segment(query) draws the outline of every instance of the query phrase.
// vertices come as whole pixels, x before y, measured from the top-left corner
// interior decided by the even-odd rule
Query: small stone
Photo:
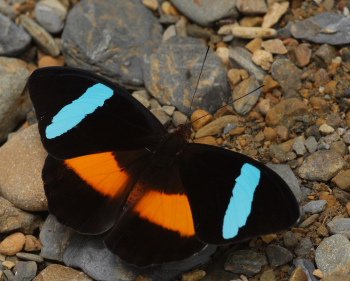
[[[266,139],[266,140],[271,141],[275,141],[277,138],[277,134],[273,128],[269,127],[265,127],[264,131],[264,135]]]
[[[13,270],[15,274],[15,277],[13,281],[31,280],[36,276],[37,270],[37,264],[33,261],[26,262],[22,261],[18,261],[16,264],[16,265]]]
[[[194,140],[193,142],[195,143],[199,143],[204,144],[216,146],[218,145],[214,137],[210,136],[206,136],[206,137],[199,138]]]
[[[57,264],[52,264],[47,267],[42,271],[38,274],[39,275],[32,280],[35,281],[45,281],[64,280],[85,281],[93,281],[93,279],[88,276],[84,273],[75,269],[65,266]]]
[[[286,13],[289,7],[289,2],[287,1],[283,2],[280,3],[276,2],[275,2],[269,7],[268,11],[265,15],[263,19],[262,27],[267,28],[271,27],[276,23],[277,23],[282,16]]]
[[[334,183],[340,188],[346,191],[350,191],[350,170],[348,169],[349,170],[341,171],[332,179],[332,182]]]
[[[265,235],[261,235],[261,239],[267,244],[268,244],[277,239],[277,235],[275,234],[269,234]]]
[[[287,128],[283,126],[279,126],[275,127],[275,130],[279,138],[280,138],[284,141],[288,140],[289,133]]]
[[[228,77],[232,85],[234,85],[234,86],[241,82],[243,80],[248,78],[249,76],[249,75],[246,70],[240,69],[230,69],[228,72]]]
[[[1,263],[6,269],[12,269],[15,265],[15,263],[10,261],[5,261]]]
[[[229,124],[237,124],[239,119],[235,116],[230,115],[226,115],[226,116],[221,117],[206,125],[197,131],[196,136],[194,137],[199,138],[206,136],[213,136],[219,134],[222,128],[223,128]]]
[[[181,281],[197,281],[203,278],[206,274],[206,272],[202,270],[196,269],[191,272],[181,275]]]
[[[290,248],[294,248],[298,243],[298,239],[293,232],[289,231],[287,231],[284,236],[283,239],[283,240],[285,247]]]
[[[329,233],[327,227],[323,225],[321,225],[321,226],[317,228],[317,232],[320,236],[324,237],[328,237],[329,235]]]
[[[262,49],[262,45],[261,47],[263,41],[262,40],[259,36],[258,38],[256,38],[250,41],[245,47],[247,49],[252,53],[256,52],[258,50]]]
[[[264,50],[257,50],[257,51],[253,53],[252,59],[254,63],[260,66],[265,70],[270,70],[272,62],[274,61],[271,53]]]
[[[334,128],[333,128],[327,124],[322,124],[319,129],[319,130],[323,135],[327,135],[332,133],[334,132]]]
[[[294,251],[297,255],[299,257],[305,257],[309,254],[310,250],[311,249],[313,245],[311,239],[309,237],[305,237],[304,239],[303,237],[295,248]]]
[[[14,255],[23,249],[25,241],[25,237],[22,233],[18,232],[13,234],[12,234],[5,238],[0,244],[0,253],[1,253],[5,255],[10,255],[8,256]]]
[[[311,214],[319,213],[325,210],[327,203],[327,201],[325,200],[319,200],[315,201],[311,201],[307,203],[307,204],[303,206],[303,210],[307,213],[313,213]]]
[[[18,17],[18,18],[21,25],[33,38],[37,45],[46,53],[54,57],[58,56],[60,53],[60,51],[53,38],[48,32],[41,27],[33,20],[29,17],[23,14]]]
[[[319,217],[319,215],[318,214],[314,214],[312,215],[298,225],[300,226],[298,227],[303,228],[307,228],[317,221],[317,220]]]
[[[340,234],[335,234],[330,237],[323,240],[317,248],[315,254],[315,259],[317,267],[322,271],[324,275],[327,275],[339,271],[345,272],[349,272],[350,268],[350,243],[348,239],[344,236]]]
[[[263,41],[261,45],[265,50],[266,51],[273,54],[285,54],[288,52],[282,41],[279,39],[270,39],[272,40]]]
[[[229,254],[224,266],[225,270],[238,274],[242,274],[246,275],[250,277],[260,272],[262,266],[266,264],[266,260],[264,255],[255,252],[251,250],[238,250],[240,251],[232,252]]]
[[[305,281],[303,280],[307,281],[308,280],[308,276],[307,275],[304,271],[302,267],[300,265],[296,267],[292,273],[290,277],[289,281]]]
[[[239,23],[241,25],[239,26],[250,27],[257,27],[261,25],[263,19],[261,18],[263,17],[245,17],[241,19]]]
[[[293,150],[295,151],[297,155],[302,156],[306,153],[305,140],[303,136],[300,136],[299,138],[298,136],[294,142],[293,146]]]
[[[309,180],[315,180],[328,181],[336,175],[342,170],[347,169],[347,164],[340,154],[336,153],[337,152],[324,150],[322,151],[318,151],[307,157],[299,169],[299,175],[303,178]]]
[[[158,1],[156,0],[142,0],[142,3],[148,8],[153,11],[156,11],[158,8]]]
[[[165,30],[163,34],[162,41],[163,42],[164,42],[170,38],[176,35],[177,33],[176,27],[175,25],[172,25],[168,26]]]
[[[35,6],[35,14],[37,22],[47,31],[54,34],[62,31],[67,14],[67,10],[65,6],[60,2],[56,0],[43,0],[38,2]]]
[[[246,15],[265,14],[267,11],[267,6],[265,2],[266,1],[254,0],[237,0],[236,3],[237,9],[242,13]]]
[[[260,111],[262,115],[266,115],[268,111],[272,108],[272,103],[270,99],[265,99],[258,103],[259,111]]]
[[[310,104],[316,112],[325,113],[329,112],[330,108],[329,109],[329,104],[325,99],[318,97],[314,97],[314,96],[309,99]]]
[[[341,234],[350,239],[350,218],[337,218],[339,219],[334,219],[330,222],[326,225],[329,229],[331,234]]]
[[[50,66],[64,66],[65,64],[65,60],[63,56],[59,56],[55,58],[56,57],[48,56],[42,56],[38,62],[38,67],[40,68]]]
[[[150,110],[157,118],[163,125],[164,126],[166,127],[170,124],[171,120],[171,119],[162,109],[156,108],[157,109],[152,109]]]
[[[305,141],[305,143],[304,144],[307,149],[311,154],[315,152],[317,149],[317,142],[314,136],[309,136]]]
[[[186,115],[179,111],[175,111],[172,116],[172,122],[176,128],[177,127],[180,125],[185,124],[188,122],[188,117]]]
[[[196,110],[191,116],[190,120],[192,121],[190,122],[194,122],[192,125],[195,131],[197,131],[201,128],[208,124],[214,120],[213,115],[208,112],[204,110]]]
[[[230,52],[229,48],[225,47],[218,47],[216,50],[216,54],[220,57],[225,65],[229,66],[230,64],[229,54]]]
[[[234,109],[236,110],[238,114],[243,115],[247,114],[253,107],[256,103],[257,102],[261,92],[261,88],[255,91],[253,91],[259,87],[259,83],[254,76],[250,76],[248,79],[244,80],[237,85],[234,89],[232,93],[232,100],[234,100],[235,101],[233,105]],[[246,94],[251,93],[248,95]]]
[[[25,237],[25,241],[24,250],[29,252],[36,251],[40,251],[42,247],[41,243],[39,239],[32,235],[26,235]]]
[[[175,107],[173,106],[166,106],[166,105],[162,107],[162,109],[168,116],[172,116],[175,110]]]
[[[29,261],[33,261],[37,263],[42,263],[44,260],[41,256],[33,254],[21,252],[17,253],[16,252],[16,256],[22,260]]]
[[[293,255],[286,249],[278,245],[269,245],[266,250],[267,255],[269,262],[270,265],[274,267],[277,266],[283,265],[293,260]]]
[[[247,39],[253,39],[258,37],[263,38],[267,38],[276,37],[277,33],[278,32],[274,29],[270,28],[252,27],[246,27],[236,26],[232,28],[232,33],[235,37]]]

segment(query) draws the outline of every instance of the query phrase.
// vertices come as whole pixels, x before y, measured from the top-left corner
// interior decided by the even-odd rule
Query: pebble
[[[214,116],[207,111],[203,110],[196,110],[191,116],[190,121],[193,122],[192,126],[195,131],[197,131],[214,120]]]
[[[322,134],[327,135],[333,133],[335,131],[334,128],[333,128],[327,124],[322,124],[319,129],[319,130],[321,133]]]
[[[273,38],[277,36],[277,34],[276,30],[271,28],[253,27],[246,27],[236,26],[231,29],[233,36],[244,39],[253,39],[258,37],[263,38]]]
[[[158,108],[154,108],[156,109],[151,109],[151,111],[164,126],[168,126],[170,124],[171,120],[171,119],[167,113],[162,109]]]
[[[299,96],[299,95],[296,89],[302,83],[300,78],[302,73],[301,69],[296,66],[288,59],[277,59],[272,63],[271,70],[272,77],[280,84],[282,89],[285,94],[286,99],[295,97]]]
[[[52,56],[55,57],[59,55],[60,51],[52,36],[44,29],[40,26],[33,20],[29,17],[25,15],[20,15],[19,18],[20,25],[30,34],[35,42],[41,50],[47,54]]]
[[[308,109],[308,108],[303,102],[296,98],[290,98],[292,99],[287,99],[280,102],[274,107],[267,112],[266,117],[266,122],[268,126],[273,127],[280,126],[284,126],[288,128],[292,127],[296,123],[295,117],[305,115]]]
[[[319,217],[319,215],[318,214],[314,214],[312,215],[299,224],[299,227],[302,228],[307,228],[317,221],[317,220]]]
[[[16,264],[10,261],[5,261],[1,263],[6,269],[12,269],[15,265]]]
[[[7,233],[16,231],[20,231],[24,233],[33,233],[35,229],[37,229],[42,222],[40,216],[33,214],[25,212],[17,208],[11,203],[7,200],[0,196],[0,233]]]
[[[283,238],[283,242],[285,247],[289,248],[293,248],[297,246],[298,242],[298,239],[292,231],[288,231],[284,234]]]
[[[16,265],[13,270],[15,275],[13,281],[18,281],[31,280],[36,276],[37,270],[37,264],[33,261],[23,262],[25,261],[18,261],[16,264]]]
[[[331,234],[341,234],[350,239],[350,218],[338,218],[333,220],[327,224],[327,226]]]
[[[311,249],[313,245],[311,239],[308,237],[304,237],[306,238],[301,239],[297,246],[296,246],[294,250],[295,254],[299,257],[305,257],[309,254],[310,250]]]
[[[305,141],[305,143],[304,144],[307,149],[311,155],[313,153],[317,150],[317,142],[314,136],[309,136]]]
[[[24,246],[25,240],[25,235],[19,232],[16,232],[6,237],[0,244],[0,253],[6,255],[10,255],[8,256],[14,255],[22,250]]]
[[[17,128],[21,122],[25,119],[26,115],[30,108],[29,96],[23,94],[30,72],[27,68],[27,64],[23,61],[15,58],[0,57],[0,70],[1,84],[0,107],[0,143],[3,143],[7,138],[8,134]]]
[[[286,13],[289,7],[289,2],[287,1],[283,1],[285,2],[277,3],[279,2],[274,2],[269,8],[263,19],[262,26],[262,27],[267,28],[271,27],[278,22],[281,17]]]
[[[262,42],[261,46],[268,52],[274,54],[285,54],[287,53],[287,49],[285,47],[283,43],[280,39],[270,39],[272,40],[267,40]]]
[[[57,0],[42,0],[35,5],[35,13],[36,21],[47,31],[54,34],[58,33],[62,31],[67,14],[67,9],[62,3]]]
[[[310,180],[314,180],[327,181],[335,176],[342,170],[347,169],[347,164],[341,155],[336,152],[332,151],[323,150],[321,151],[317,151],[309,156],[305,160],[299,169],[299,176],[305,179]]]
[[[47,267],[42,271],[38,274],[39,275],[32,280],[35,281],[45,281],[62,280],[83,281],[93,281],[93,279],[88,276],[84,273],[80,271],[62,265],[56,264],[52,264]]]
[[[41,176],[42,170],[47,154],[41,143],[37,125],[33,125],[21,131],[13,137],[5,144],[0,149],[0,191],[3,197],[4,197],[18,208],[28,211],[47,211],[47,200],[45,195]]]
[[[0,32],[1,36],[0,41],[0,56],[16,56],[20,54],[29,46],[31,39],[30,35],[11,21],[9,18],[0,13]]]
[[[220,132],[223,128],[229,124],[237,124],[239,119],[235,116],[231,115],[227,115],[219,118],[215,120],[204,126],[196,132],[195,138],[201,138],[207,136],[214,136],[220,133]]]
[[[197,281],[202,279],[206,274],[206,272],[202,270],[196,269],[191,272],[181,275],[181,281]]]
[[[308,44],[303,43],[305,44],[300,44],[295,48],[291,50],[289,55],[293,62],[295,62],[297,66],[302,67],[306,66],[310,63],[312,54],[312,50],[309,47],[311,46]]]
[[[119,83],[140,86],[144,84],[143,77],[145,72],[144,65],[144,56],[148,56],[160,45],[162,38],[161,32],[162,27],[151,11],[147,8],[138,0],[122,1],[124,0],[109,0],[103,1],[83,0],[73,6],[68,15],[62,37],[63,53],[69,66],[87,69],[92,71],[101,73],[109,79]]]
[[[19,259],[27,261],[33,261],[37,263],[42,263],[44,261],[43,257],[42,257],[38,255],[22,252],[19,252],[17,253],[16,254],[16,255]]]
[[[25,237],[25,241],[24,250],[28,252],[36,251],[40,251],[42,247],[42,245],[39,239],[36,237],[32,235],[26,235]]]
[[[249,15],[264,14],[268,11],[267,5],[266,5],[265,1],[259,0],[237,0],[236,3],[237,9],[242,13],[245,15]]]
[[[259,87],[259,83],[254,76],[250,76],[249,78],[244,80],[234,87],[234,89],[232,93],[232,100],[234,100],[233,106],[237,113],[241,115],[245,115],[249,112],[250,112],[253,107],[256,104],[261,93],[261,89],[255,90]]]
[[[249,75],[246,70],[240,69],[233,69],[233,68],[228,71],[228,77],[230,81],[230,83],[234,86],[238,84],[243,80],[249,78]]]
[[[270,70],[272,62],[274,61],[271,53],[264,50],[257,50],[257,51],[253,53],[252,60],[255,64],[261,66],[261,68],[267,71]]]
[[[269,263],[271,267],[279,266],[283,265],[293,260],[293,255],[286,249],[278,245],[270,244],[272,245],[267,246],[266,252]]]
[[[346,170],[344,171],[340,171],[332,180],[332,182],[336,184],[338,187],[346,191],[350,191],[350,170]]]
[[[230,252],[228,256],[224,266],[225,270],[238,274],[242,274],[246,275],[250,277],[260,272],[261,268],[266,264],[266,260],[265,256],[259,253],[255,252],[251,250],[241,250],[235,251]]]
[[[188,121],[188,119],[186,115],[179,111],[175,111],[172,116],[172,123],[173,123],[175,127],[177,127],[182,124],[186,124]]]
[[[315,272],[315,267],[313,263],[310,261],[306,259],[300,258],[298,258],[293,260],[293,264],[297,267],[301,267],[307,278],[304,280],[313,281],[318,281],[313,274],[314,270]],[[300,280],[298,279],[294,281],[302,281],[303,279]],[[291,279],[290,281],[292,281]]]
[[[327,203],[327,201],[325,200],[318,200],[314,201],[311,201],[307,203],[307,204],[302,207],[304,212],[307,213],[313,213],[311,214],[319,213],[325,210]]]
[[[320,243],[315,252],[315,261],[318,268],[322,271],[324,275],[332,274],[332,273],[340,271],[345,272],[349,272],[350,268],[350,243],[348,239],[344,236],[340,234],[335,234],[328,238],[326,238]]]
[[[157,0],[142,0],[143,5],[144,5],[148,8],[153,11],[156,11],[158,8],[159,7],[158,2]]]
[[[198,74],[203,64],[203,59],[206,52],[206,47],[201,41],[195,38],[178,36],[173,36],[161,45],[157,50],[150,58],[150,62],[146,70],[144,79],[147,90],[162,104],[175,106],[180,111],[188,114],[198,109],[202,109],[212,113],[218,109],[227,99],[229,95],[229,84],[227,81],[227,71],[220,58],[210,49],[203,68],[196,95],[191,106],[190,102],[193,96],[198,80]],[[155,80],[154,77],[161,77]],[[177,76],[177,79],[172,78]]]
[[[263,82],[264,78],[266,75],[265,71],[256,65],[252,60],[252,54],[247,50],[241,47],[234,47],[230,49],[230,53],[229,57],[237,64],[242,68],[246,70],[247,72],[253,76],[261,83]]]
[[[302,156],[306,153],[305,140],[303,136],[298,136],[300,137],[297,137],[293,144],[293,149],[296,153],[298,156]]]

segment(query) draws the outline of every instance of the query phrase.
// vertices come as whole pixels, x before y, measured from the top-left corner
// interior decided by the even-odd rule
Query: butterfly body
[[[98,234],[108,232],[104,241],[109,249],[127,263],[143,266],[181,260],[194,255],[209,244],[220,245],[242,241],[259,235],[280,231],[292,226],[299,217],[298,205],[288,185],[274,172],[264,165],[244,155],[218,147],[188,142],[190,125],[183,125],[171,133],[144,107],[128,93],[120,87],[103,78],[86,71],[65,67],[37,69],[30,77],[29,89],[39,122],[39,130],[43,144],[49,154],[46,160],[42,174],[50,211],[62,223],[84,234]]]

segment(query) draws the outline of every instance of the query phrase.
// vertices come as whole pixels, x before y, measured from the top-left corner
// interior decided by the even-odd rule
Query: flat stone
[[[62,45],[67,64],[70,66],[81,68],[97,72],[109,79],[120,84],[129,84],[138,86],[143,85],[144,61],[148,56],[154,52],[161,42],[162,38],[162,28],[157,19],[152,13],[152,11],[147,8],[138,0],[132,0],[128,1],[120,0],[107,0],[103,1],[83,0],[73,6],[68,15],[62,37]]]
[[[277,36],[277,32],[276,30],[271,28],[253,27],[248,27],[236,26],[232,28],[232,34],[236,37],[246,39],[253,39],[258,37],[263,38],[273,38]]]
[[[344,171],[340,171],[332,180],[338,187],[346,191],[350,191],[350,170],[346,170]]]
[[[31,39],[30,35],[20,27],[15,24],[7,17],[0,13],[0,35],[1,33],[0,42],[0,56],[15,56],[20,54],[29,46]]]
[[[145,85],[149,92],[163,105],[172,105],[185,114],[190,114],[197,109],[203,109],[213,113],[226,102],[230,92],[226,68],[220,57],[211,50],[209,50],[203,69],[196,94],[194,97],[192,107],[191,103],[199,76],[200,71],[206,51],[206,46],[198,39],[189,37],[173,36],[162,44],[155,53],[151,55],[149,64],[145,68]]]
[[[76,270],[72,268],[57,264],[52,264],[47,267],[38,274],[33,280],[34,281],[47,281],[62,280],[83,281],[93,281],[93,279],[88,276],[84,273],[80,271]]]
[[[267,28],[271,27],[278,22],[281,17],[286,13],[289,7],[289,2],[287,1],[279,3],[278,2],[274,2],[268,9],[268,10],[263,19],[262,26],[263,28]]]
[[[213,136],[218,135],[222,128],[223,128],[229,124],[237,124],[239,119],[235,116],[231,115],[227,115],[219,118],[206,125],[198,130],[195,136],[197,138],[201,138],[207,136]]]
[[[60,2],[56,0],[42,0],[35,5],[35,16],[37,21],[43,28],[49,32],[54,34],[62,31],[67,14],[67,10],[65,6]]]
[[[0,144],[6,140],[9,133],[14,131],[25,118],[31,107],[31,104],[28,92],[24,92],[25,87],[30,73],[25,62],[21,60],[13,58],[0,57],[0,82],[1,86],[0,103]]]
[[[304,212],[309,213],[314,213],[312,214],[319,213],[325,210],[327,203],[327,201],[325,200],[317,200],[315,201],[311,201],[309,202],[305,205],[303,207]]]
[[[37,264],[33,261],[23,262],[25,261],[19,261],[15,263],[17,264],[16,265],[13,270],[15,274],[13,281],[20,281],[27,280],[31,280],[36,276],[37,270]]]
[[[38,130],[37,125],[33,125],[18,133],[0,148],[0,191],[3,197],[22,210],[31,211],[43,211],[47,210],[47,200],[45,194],[41,176],[42,170],[47,154],[41,143],[40,137]]]
[[[274,267],[277,266],[283,265],[293,260],[293,255],[286,249],[278,245],[274,245],[272,244],[267,247],[266,251],[269,262],[270,265]]]
[[[327,225],[328,229],[329,229],[331,234],[339,234],[343,235],[349,239],[350,239],[350,218],[337,218],[339,219],[334,219],[330,222]]]

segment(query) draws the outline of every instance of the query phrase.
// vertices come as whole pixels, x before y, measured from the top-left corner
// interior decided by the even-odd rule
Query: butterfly
[[[48,153],[42,173],[49,211],[63,224],[83,234],[100,234],[109,231],[104,241],[107,248],[124,261],[141,267],[186,259],[202,250],[208,244],[219,245],[239,242],[264,234],[277,232],[291,227],[299,217],[298,203],[285,181],[271,169],[247,156],[222,148],[187,141],[189,126],[184,125],[170,134],[152,113],[120,86],[90,72],[68,67],[47,67],[34,70],[29,79],[29,91],[37,115],[39,131],[43,145]]]

